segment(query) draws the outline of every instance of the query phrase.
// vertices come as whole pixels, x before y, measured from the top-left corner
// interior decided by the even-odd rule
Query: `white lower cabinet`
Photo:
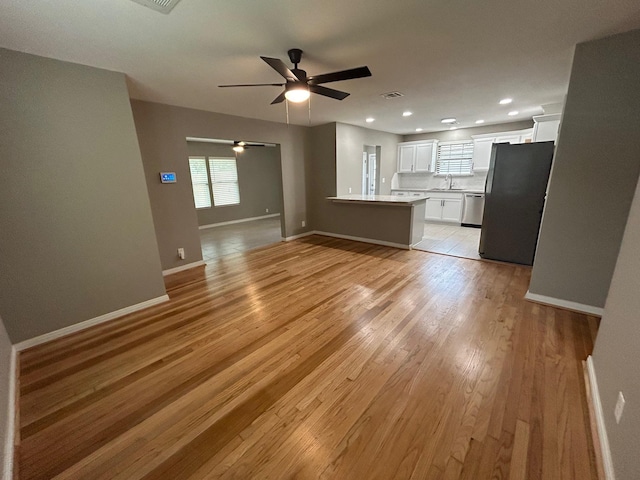
[[[426,200],[425,220],[455,223],[460,223],[461,221],[463,199],[461,194],[447,193],[438,193],[436,194],[427,194],[431,197]]]

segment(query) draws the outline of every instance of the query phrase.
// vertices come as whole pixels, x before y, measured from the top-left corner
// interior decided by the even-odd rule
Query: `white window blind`
[[[189,162],[193,191],[195,206],[198,209],[211,207],[211,199],[209,191],[209,187],[206,162],[205,157],[189,157]]]
[[[465,143],[459,143],[443,144],[438,146],[438,150],[436,166],[436,174],[472,174],[473,142],[467,142]]]
[[[214,205],[218,206],[240,204],[236,158],[209,158],[209,165]]]

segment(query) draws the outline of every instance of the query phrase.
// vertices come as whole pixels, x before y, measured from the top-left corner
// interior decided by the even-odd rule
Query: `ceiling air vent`
[[[399,92],[395,91],[394,92],[390,92],[382,94],[380,96],[386,99],[391,99],[398,98],[403,96],[405,95]]]
[[[175,6],[180,0],[131,0],[137,3],[164,14],[168,14]]]

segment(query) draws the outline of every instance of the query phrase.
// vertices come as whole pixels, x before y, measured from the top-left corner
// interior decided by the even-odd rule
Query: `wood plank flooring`
[[[591,351],[598,319],[523,301],[531,273],[527,267],[503,265],[314,236],[223,258],[209,266],[166,278],[171,301],[29,350],[20,354],[20,436],[18,471],[21,479],[466,479],[597,479],[581,363]]]

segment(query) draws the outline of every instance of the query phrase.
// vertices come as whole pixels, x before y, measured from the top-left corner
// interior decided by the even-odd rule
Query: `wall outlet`
[[[348,190],[349,194],[353,193],[352,192],[352,188],[350,186]]]
[[[266,208],[265,211],[267,213],[269,213],[269,208]]]
[[[179,248],[177,249],[178,257],[181,259],[185,259],[185,253],[184,248]]]
[[[301,223],[302,227],[306,227],[306,221],[304,220],[303,219]]]
[[[386,177],[382,177],[382,183],[384,184],[386,179],[384,178]]]
[[[618,398],[615,406],[614,413],[617,425],[618,424],[619,424],[622,416],[625,404],[625,399],[622,392],[620,391],[619,390]]]

